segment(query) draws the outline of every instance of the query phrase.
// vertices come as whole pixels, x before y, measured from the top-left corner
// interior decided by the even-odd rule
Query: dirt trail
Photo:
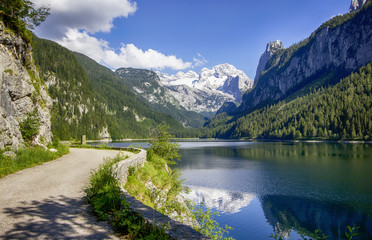
[[[91,171],[97,168],[102,163],[104,158],[110,158],[117,155],[119,151],[105,150],[83,149],[70,149],[70,153],[58,159],[33,168],[27,169],[0,179],[0,239],[113,239],[117,239],[110,227],[106,224],[101,222],[97,222],[94,217],[89,214],[87,207],[84,203],[83,199],[84,195],[84,188],[88,183]],[[124,153],[129,155],[132,153]]]

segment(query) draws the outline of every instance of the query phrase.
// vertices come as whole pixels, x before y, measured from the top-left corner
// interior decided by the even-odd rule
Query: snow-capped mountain
[[[185,85],[191,87],[193,87],[193,84],[199,79],[199,75],[195,72],[190,70],[191,71],[185,72],[181,72],[181,71],[174,75],[169,75],[164,73],[158,72],[157,73],[163,84],[167,86],[181,85]]]
[[[214,113],[221,107],[224,102],[240,102],[244,92],[253,87],[253,80],[249,79],[243,71],[236,69],[233,65],[227,64],[216,65],[213,69],[203,68],[199,74],[193,71],[183,72],[179,72],[174,75],[169,75],[161,72],[157,72],[161,83],[170,90],[170,93],[179,101],[180,105],[190,111],[194,111],[205,114],[207,116]]]
[[[237,79],[237,84],[235,90],[245,91],[253,86],[253,80],[249,79],[243,71],[237,69],[232,65],[224,63],[226,64],[217,65],[211,69],[205,68],[202,69],[199,75],[199,80],[194,83],[194,87],[200,89],[219,90],[223,92],[228,93],[229,92],[224,91],[224,86],[228,85],[227,82],[231,82],[233,79]]]
[[[116,70],[116,73],[121,79],[129,89],[133,90],[133,92],[147,102],[150,107],[155,111],[159,111],[168,114],[182,123],[185,127],[199,127],[203,125],[205,119],[202,115],[194,111],[186,110],[172,94],[168,88],[163,86],[159,79],[158,75],[154,72],[150,70],[129,68],[121,68]]]
[[[222,91],[210,90],[202,90],[187,86],[188,85],[169,85],[165,86],[169,91],[172,96],[178,101],[180,105],[189,111],[194,111],[200,113],[204,116],[208,118],[213,117],[216,112],[217,112],[224,102],[232,102],[236,100],[230,95],[220,92]]]

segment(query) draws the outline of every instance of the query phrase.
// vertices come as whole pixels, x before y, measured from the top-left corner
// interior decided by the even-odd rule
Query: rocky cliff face
[[[25,142],[22,136],[22,130],[20,126],[35,112],[34,117],[40,124],[37,129],[38,133],[31,138],[31,145],[41,145],[49,143],[52,138],[50,116],[50,110],[52,105],[52,101],[47,92],[46,88],[40,81],[31,56],[31,46],[27,44],[19,37],[7,32],[3,24],[0,22],[0,148],[9,147],[15,149],[21,147]],[[25,67],[27,64],[27,70]]]
[[[359,10],[360,10],[360,8],[369,0],[352,0],[349,10],[349,13]]]
[[[269,61],[272,56],[279,50],[284,49],[284,47],[281,41],[279,40],[270,42],[267,44],[265,52],[261,55],[258,66],[257,67],[255,78],[254,80],[257,81],[260,76],[261,76],[261,72],[265,69],[266,65]]]
[[[347,75],[372,61],[372,11],[370,2],[359,11],[341,16],[337,16],[324,24],[317,30],[313,33],[311,37],[298,44],[287,49],[278,51],[270,58],[257,81],[253,90],[244,96],[242,105],[240,107],[239,111],[246,111],[258,105],[261,105],[276,101],[295,92],[316,81],[323,81],[330,83],[334,83]],[[267,51],[263,54],[267,55]]]

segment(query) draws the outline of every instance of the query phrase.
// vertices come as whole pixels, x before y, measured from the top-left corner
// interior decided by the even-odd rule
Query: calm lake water
[[[230,236],[236,239],[268,239],[272,232],[282,236],[286,239],[300,239],[300,233],[309,236],[318,228],[331,239],[343,239],[348,226],[360,226],[359,232],[363,234],[356,239],[372,239],[372,144],[313,143],[277,142],[181,142],[180,151],[183,160],[176,166],[181,169],[185,180],[184,184],[191,189],[190,199],[198,203],[205,202],[206,206],[220,213],[216,219],[222,226],[229,225],[234,229],[230,231]],[[124,143],[116,143],[118,147]]]

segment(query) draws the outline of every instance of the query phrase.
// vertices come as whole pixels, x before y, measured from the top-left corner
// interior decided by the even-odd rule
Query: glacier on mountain
[[[171,95],[179,101],[180,105],[188,110],[203,113],[207,116],[213,115],[225,102],[240,102],[243,94],[249,89],[253,87],[253,80],[247,77],[245,73],[232,65],[226,63],[215,66],[211,69],[203,68],[199,74],[193,71],[183,72],[179,72],[173,75],[169,75],[161,72],[156,72],[162,85],[169,89]]]

